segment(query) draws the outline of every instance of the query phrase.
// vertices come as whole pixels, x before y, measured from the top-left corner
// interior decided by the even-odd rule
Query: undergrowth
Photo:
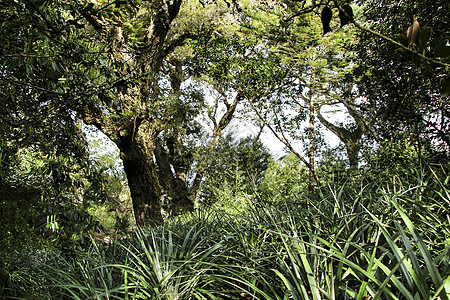
[[[140,229],[126,238],[99,245],[92,241],[91,246],[68,250],[30,249],[2,249],[2,263],[0,271],[0,298],[13,299],[423,299],[450,299],[450,199],[449,178],[431,171],[421,173],[412,184],[394,176],[390,181],[344,184],[337,188],[325,187],[305,200],[296,199],[274,202],[256,194],[244,205],[245,209],[235,211],[205,208],[166,222],[163,226],[151,229]]]

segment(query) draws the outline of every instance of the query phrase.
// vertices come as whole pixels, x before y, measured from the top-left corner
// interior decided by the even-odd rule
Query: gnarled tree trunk
[[[344,143],[349,161],[350,168],[354,169],[358,168],[359,159],[358,157],[361,146],[361,141],[363,133],[364,132],[360,122],[359,117],[350,112],[356,123],[356,127],[352,130],[347,129],[343,127],[340,127],[327,121],[320,113],[320,106],[317,110],[317,115],[321,123],[336,135]]]
[[[131,195],[136,222],[139,225],[149,224],[154,225],[160,224],[163,220],[161,210],[161,190],[157,174],[156,167],[153,160],[153,156],[155,148],[155,139],[158,133],[152,124],[148,124],[148,122],[144,122],[132,136],[122,140],[118,145],[119,146],[121,159],[123,160],[124,170],[126,174]]]
[[[139,19],[143,17],[138,14],[145,12],[147,19],[147,30],[141,41],[142,45],[138,51],[131,51],[123,34],[124,30],[122,22],[118,21],[108,27],[94,25],[102,23],[107,24],[101,15],[89,15],[88,21],[96,32],[96,37],[103,43],[109,47],[116,70],[120,70],[121,78],[112,83],[110,89],[117,91],[115,98],[116,106],[110,106],[105,103],[99,103],[90,107],[79,107],[78,109],[86,123],[94,125],[114,142],[120,150],[131,195],[136,222],[140,226],[149,224],[154,225],[163,223],[162,204],[163,198],[177,187],[171,183],[173,175],[165,173],[165,164],[157,165],[155,159],[158,155],[158,135],[167,126],[169,121],[165,119],[164,112],[167,106],[160,93],[159,80],[161,76],[161,66],[169,53],[177,46],[181,46],[188,35],[181,35],[177,38],[168,39],[171,22],[175,19],[179,12],[182,0],[165,1],[161,0],[154,0],[151,5],[144,5],[140,11],[130,8],[135,14],[126,17]]]
[[[177,17],[183,0],[153,0],[143,4],[139,9],[130,4],[127,20],[116,20],[113,24],[103,20],[101,14],[95,15],[90,14],[86,16],[96,32],[95,36],[113,53],[108,61],[112,63],[113,77],[104,90],[98,89],[100,101],[89,107],[79,107],[78,109],[86,123],[94,125],[114,142],[120,150],[133,204],[134,214],[138,225],[156,225],[163,222],[163,214],[174,215],[180,212],[193,209],[193,198],[201,180],[202,170],[197,172],[197,179],[193,185],[189,187],[186,174],[192,165],[190,154],[183,145],[183,139],[187,124],[192,116],[184,108],[181,97],[181,83],[186,79],[183,73],[182,62],[174,50],[194,35],[192,28],[170,31],[172,22]],[[121,24],[132,20],[144,25],[146,29],[137,48],[129,45],[124,33],[130,30]],[[231,104],[226,103],[227,111],[214,129],[214,136],[209,149],[215,148],[223,129],[230,121],[240,97],[236,97],[235,101]]]

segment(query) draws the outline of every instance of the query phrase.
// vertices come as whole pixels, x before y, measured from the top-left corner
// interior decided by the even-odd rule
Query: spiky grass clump
[[[274,205],[272,201],[265,203],[261,194],[258,202],[246,206],[246,210],[233,213],[210,209],[198,210],[193,214],[169,221],[164,226],[150,230],[141,230],[124,240],[100,247],[94,244],[85,250],[54,255],[55,259],[46,260],[46,268],[28,268],[26,272],[9,272],[9,290],[0,295],[13,295],[12,290],[16,288],[15,296],[34,298],[23,291],[32,291],[37,298],[74,299],[337,299],[448,299],[450,291],[450,200],[449,177],[429,172],[417,177],[416,183],[406,182],[394,177],[389,182],[375,183],[360,186],[344,185],[337,189],[325,189],[303,203],[282,202]],[[29,278],[41,278],[42,284],[29,280],[11,280],[11,274],[28,274]]]
[[[356,192],[343,186],[337,191],[330,191],[310,200],[303,209],[293,208],[288,205],[283,213],[280,206],[276,212],[265,210],[267,214],[266,234],[271,234],[277,243],[270,243],[271,250],[266,257],[276,253],[269,268],[267,264],[256,266],[258,277],[247,280],[247,286],[254,289],[259,298],[270,299],[283,299],[287,297],[295,299],[448,299],[450,290],[449,247],[450,234],[449,229],[450,202],[447,176],[443,182],[432,172],[425,176],[419,176],[415,185],[403,182],[398,177],[388,183],[368,185]],[[309,217],[304,219],[306,209]]]

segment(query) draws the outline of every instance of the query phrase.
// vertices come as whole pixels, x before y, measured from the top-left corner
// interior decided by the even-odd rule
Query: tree
[[[93,124],[115,142],[120,150],[130,189],[136,221],[140,225],[148,223],[157,224],[162,222],[161,208],[164,198],[170,197],[170,201],[176,206],[188,209],[192,204],[179,177],[172,173],[169,161],[160,141],[159,134],[170,129],[171,125],[183,118],[188,119],[192,117],[188,107],[183,105],[181,84],[184,80],[181,66],[178,61],[176,54],[172,55],[175,48],[183,44],[190,34],[181,29],[179,33],[171,31],[175,19],[180,12],[182,1],[176,1],[172,3],[158,1],[150,3],[141,2],[135,3],[136,7],[130,4],[124,5],[130,12],[123,16],[119,14],[125,10],[115,5],[119,13],[114,15],[115,9],[111,13],[118,20],[109,24],[109,33],[96,27],[94,22],[89,23],[96,31],[92,33],[98,41],[110,47],[112,51],[111,60],[118,60],[117,64],[110,67],[124,67],[115,70],[119,75],[114,85],[119,93],[112,101],[117,103],[118,108],[105,106],[99,108],[107,109],[108,113],[98,108],[87,107],[79,108],[84,120],[89,124]],[[130,40],[135,39],[135,45],[131,45],[126,36],[126,22],[138,29],[130,32]],[[97,23],[105,17],[95,15]],[[133,71],[130,77],[127,67]],[[164,80],[167,86],[161,85]],[[109,35],[115,33],[114,37]]]
[[[205,35],[209,27],[222,30],[213,24],[226,14],[222,5],[211,4],[204,10],[197,1],[188,1],[183,5],[183,1],[82,1],[66,1],[56,2],[42,1],[6,2],[2,11],[6,19],[16,18],[23,21],[16,26],[2,25],[9,34],[4,36],[2,53],[2,84],[5,100],[7,93],[20,100],[13,102],[28,110],[22,115],[32,119],[35,114],[34,107],[38,107],[39,119],[47,120],[44,112],[53,111],[58,118],[62,115],[82,119],[85,123],[93,125],[105,134],[119,147],[130,189],[137,224],[158,224],[162,222],[161,208],[165,200],[170,213],[193,208],[185,175],[187,165],[192,164],[192,153],[181,146],[182,139],[197,132],[195,118],[203,101],[200,93],[187,83],[188,76],[183,68],[184,58],[190,54],[186,41]],[[3,116],[14,109],[5,105]],[[17,63],[24,68],[20,73],[15,70]],[[27,98],[30,104],[23,104],[22,98]]]
[[[305,204],[305,199],[308,199],[309,185],[308,181],[309,171],[298,157],[292,153],[290,153],[278,160],[272,160],[269,164],[262,180],[259,186],[259,190],[261,193],[261,197],[268,202],[277,204],[282,203],[286,200],[297,203]]]
[[[448,76],[448,57],[438,55],[438,46],[445,44],[448,27],[448,17],[446,13],[450,8],[448,1],[428,1],[424,0],[412,3],[392,3],[388,1],[364,1],[364,14],[367,24],[366,28],[360,31],[360,41],[355,49],[358,55],[357,66],[354,74],[358,79],[358,92],[367,99],[365,116],[377,121],[376,128],[381,138],[388,139],[400,134],[404,131],[411,133],[419,150],[425,144],[431,141],[433,151],[448,151],[449,114],[448,98],[442,90],[445,80]],[[421,37],[411,44],[407,39],[407,32],[414,18],[420,24],[417,32]]]
[[[352,117],[357,123],[353,126],[348,126],[351,128],[346,128],[343,126],[339,126],[329,121],[324,117],[320,111],[320,106],[318,109],[317,115],[319,119],[322,124],[336,135],[343,142],[345,146],[350,167],[357,169],[359,160],[358,157],[361,146],[362,136],[364,131],[365,125],[361,118],[359,114],[354,111],[351,107],[346,106],[347,109]]]
[[[226,194],[230,194],[234,199],[238,197],[239,192],[246,195],[252,195],[258,188],[264,177],[265,172],[272,160],[269,150],[259,141],[253,141],[252,137],[248,137],[240,139],[234,139],[232,134],[227,134],[220,142],[214,151],[210,161],[209,172],[203,177],[204,183],[199,191],[200,197],[200,203],[204,205],[211,205],[218,201],[230,200],[232,199],[224,199]],[[239,203],[227,203],[232,207]],[[229,188],[225,188],[228,183]]]
[[[89,168],[88,157],[79,120],[72,110],[66,110],[63,88],[62,71],[58,68],[64,65],[63,59],[57,55],[60,45],[52,49],[50,40],[55,36],[46,36],[36,25],[38,19],[44,19],[45,15],[32,14],[26,13],[34,9],[34,2],[3,1],[0,7],[0,17],[6,21],[1,24],[0,49],[0,133],[1,160],[0,165],[1,180],[0,184],[2,220],[1,233],[5,246],[15,239],[20,239],[21,233],[28,237],[49,236],[50,232],[55,234],[54,238],[71,239],[72,233],[79,234],[94,224],[92,217],[87,214],[81,200],[98,191],[95,187],[97,182],[96,170]],[[52,102],[52,97],[61,101]],[[52,24],[40,24],[47,27]]]
[[[253,18],[248,27],[265,40],[272,55],[278,57],[284,71],[283,78],[276,87],[262,97],[254,97],[251,104],[258,116],[284,144],[303,161],[310,171],[310,190],[318,180],[314,162],[320,143],[319,124],[314,120],[318,117],[321,123],[339,137],[346,148],[350,166],[355,169],[358,165],[358,156],[361,145],[363,133],[369,133],[372,129],[371,121],[363,118],[356,101],[357,95],[351,91],[354,84],[351,74],[354,63],[354,52],[349,47],[355,43],[355,27],[345,26],[354,18],[343,18],[339,4],[333,5],[333,10],[328,7],[332,19],[331,26],[336,29],[336,20],[332,18],[333,11],[339,12],[341,29],[323,36],[323,4],[310,3],[288,4],[283,8],[271,10],[267,7],[262,8],[262,12],[254,11],[250,14]],[[347,125],[332,124],[322,115],[320,107],[343,103],[352,121]],[[292,144],[296,139],[304,142],[303,156]],[[347,10],[352,8],[344,5]]]
[[[296,112],[294,116],[288,114],[292,112],[288,107],[298,104],[295,99],[305,90],[305,82],[298,82],[299,74],[295,71],[308,72],[295,65],[295,61],[300,58],[288,49],[298,42],[294,47],[302,48],[301,52],[303,56],[303,47],[307,47],[314,43],[312,36],[306,29],[311,25],[309,18],[303,16],[295,23],[292,18],[286,19],[282,18],[296,7],[302,7],[302,11],[297,16],[313,11],[315,4],[305,6],[308,2],[283,6],[275,2],[268,3],[256,3],[247,9],[248,20],[242,24],[243,31],[250,35],[256,36],[261,40],[260,47],[265,47],[266,54],[263,58],[267,68],[255,67],[257,73],[260,78],[264,78],[263,88],[255,86],[251,80],[247,84],[244,94],[250,107],[256,115],[257,120],[262,124],[261,128],[266,127],[293,153],[310,169],[310,187],[313,188],[314,183],[319,182],[314,166],[315,140],[313,127],[308,134],[310,142],[308,153],[309,161],[295,149],[291,143],[289,135],[299,137],[300,122],[305,119],[304,111]],[[314,118],[310,118],[309,124],[314,127]],[[290,30],[293,26],[298,30]]]

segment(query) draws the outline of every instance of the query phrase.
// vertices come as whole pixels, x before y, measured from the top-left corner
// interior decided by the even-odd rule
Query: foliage
[[[253,194],[263,179],[266,170],[271,161],[271,157],[267,148],[259,141],[254,141],[250,138],[243,138],[235,141],[231,135],[227,135],[219,144],[212,155],[207,175],[205,176],[201,191],[199,200],[201,205],[211,205],[218,201],[225,207],[240,207],[239,198],[245,203],[246,201],[241,199]]]
[[[91,168],[96,170],[98,178],[98,193],[91,193],[88,198],[89,212],[96,217],[103,226],[107,228],[115,228],[125,230],[133,222],[132,217],[132,205],[130,197],[130,193],[126,181],[126,176],[123,171],[123,165],[119,157],[119,151],[108,138],[99,134],[99,132],[91,127],[85,126],[85,132],[88,143],[89,153],[89,158],[91,162]]]
[[[308,183],[308,177],[307,170],[299,159],[294,154],[289,154],[277,161],[272,161],[269,165],[264,177],[259,186],[259,190],[265,201],[276,203],[284,203],[285,201],[302,203],[305,199]]]
[[[418,140],[423,139],[432,140],[436,148],[443,150],[448,149],[448,124],[449,114],[447,97],[441,93],[442,82],[448,74],[448,67],[434,65],[430,66],[425,59],[412,54],[407,59],[404,55],[414,49],[428,57],[433,57],[434,48],[448,35],[448,18],[445,12],[450,8],[448,1],[430,1],[424,0],[413,3],[403,4],[398,3],[394,4],[388,1],[364,1],[364,14],[370,28],[392,38],[396,37],[402,41],[396,44],[384,40],[370,32],[365,31],[360,34],[359,46],[355,47],[358,67],[354,75],[359,79],[358,88],[360,94],[366,97],[368,102],[366,105],[368,113],[381,121],[377,125],[379,135],[385,138],[395,136],[400,130],[415,134]],[[403,38],[411,25],[414,16],[423,30],[422,38],[415,43],[402,48],[403,55],[395,50],[405,42]],[[416,64],[424,66],[417,69]]]
[[[289,3],[271,11],[266,4],[255,5],[249,14],[252,18],[243,26],[247,34],[259,36],[267,47],[267,52],[279,59],[279,68],[284,70],[283,77],[270,89],[261,95],[246,95],[252,103],[250,105],[256,116],[257,121],[270,129],[272,133],[307,165],[314,180],[319,181],[315,169],[314,162],[325,144],[323,137],[323,125],[332,131],[345,145],[351,168],[357,168],[359,151],[361,146],[362,135],[369,130],[370,120],[362,120],[357,104],[356,96],[352,91],[354,84],[350,75],[354,66],[354,52],[350,50],[351,45],[357,43],[354,26],[347,26],[324,36],[322,32],[319,14],[320,9],[328,10],[321,5],[314,2],[305,2],[301,4]],[[324,106],[332,106],[342,103],[348,112],[350,122],[332,123],[322,116],[320,108]],[[348,21],[340,13],[341,24]],[[340,12],[340,6],[336,3],[335,11]],[[348,5],[343,5],[346,10],[353,9]],[[306,14],[309,9],[315,13]],[[333,13],[329,8],[329,14]],[[332,26],[336,26],[334,20]]]
[[[38,246],[42,244],[57,248],[66,247],[84,240],[90,231],[104,228],[99,220],[98,212],[93,208],[117,205],[112,199],[117,200],[113,186],[115,181],[116,188],[122,188],[121,183],[104,168],[86,158],[87,154],[82,155],[84,159],[64,156],[45,156],[37,147],[21,147],[17,152],[14,158],[14,163],[10,163],[10,169],[2,181],[0,187],[0,198],[1,216],[0,237],[4,247],[19,248],[23,245]],[[113,219],[122,217],[121,215],[114,214]]]
[[[149,3],[145,1],[81,2],[68,0],[57,2],[46,1],[32,2],[7,1],[1,5],[2,18],[9,21],[2,24],[2,46],[1,56],[2,116],[12,114],[12,120],[2,117],[2,121],[11,128],[15,128],[20,135],[25,135],[29,129],[33,138],[42,136],[43,140],[53,141],[51,133],[53,133],[63,155],[81,156],[69,147],[84,139],[73,134],[72,128],[80,120],[93,125],[106,134],[120,148],[131,189],[147,189],[151,192],[132,191],[131,195],[143,195],[138,199],[134,199],[134,210],[138,210],[150,201],[155,209],[135,213],[140,221],[162,222],[160,209],[163,195],[170,194],[174,202],[188,206],[186,182],[179,183],[181,176],[171,174],[166,152],[156,156],[158,171],[152,153],[136,152],[135,144],[152,144],[145,147],[159,153],[164,152],[164,143],[158,135],[174,135],[181,144],[188,133],[179,129],[180,137],[173,133],[178,129],[191,127],[201,108],[201,99],[192,88],[180,85],[187,79],[181,64],[185,56],[189,56],[189,49],[182,48],[188,39],[192,39],[203,26],[210,27],[212,22],[201,18],[212,16],[214,20],[223,15],[223,11],[210,11],[203,15],[196,2],[189,2],[177,19],[183,1],[175,1],[169,5],[163,1]],[[51,148],[40,140],[43,153],[51,152]],[[144,181],[150,184],[142,186],[136,177],[150,177]],[[138,167],[150,169],[150,171],[133,172]],[[151,130],[139,130],[141,123],[146,129],[148,124]],[[185,190],[176,197],[172,196],[180,189]],[[9,26],[14,18],[17,22],[15,26]],[[176,158],[178,162],[187,157]],[[66,130],[60,134],[60,127]],[[187,156],[188,150],[181,153]]]
[[[87,57],[79,57],[86,44],[74,42],[79,40],[72,27],[63,20],[71,8],[68,2],[45,2],[4,1],[0,6],[0,17],[6,21],[1,24],[2,30],[0,60],[1,69],[0,82],[1,91],[0,99],[1,103],[0,122],[1,157],[0,170],[2,179],[0,184],[2,221],[1,232],[2,243],[7,247],[17,247],[28,242],[40,244],[42,238],[48,239],[45,243],[53,242],[55,247],[78,240],[89,230],[98,227],[98,223],[86,211],[88,197],[95,197],[97,201],[101,201],[102,190],[98,170],[90,165],[79,117],[70,107],[75,101],[73,96],[86,92],[87,85],[83,85],[81,78],[88,75],[80,68],[80,61],[86,60],[88,65],[92,63]],[[60,54],[66,50],[69,52],[70,60]],[[77,61],[76,65],[69,65],[68,61]]]
[[[289,1],[111,1],[7,1],[1,2],[0,73],[0,298],[63,299],[390,299],[448,299],[450,294],[450,200],[448,150],[448,102],[440,83],[447,75],[446,2],[424,0],[412,3],[360,0],[361,6],[341,2]],[[220,137],[236,111],[257,113],[262,130],[266,125],[296,154],[288,139],[293,138],[303,141],[310,160],[292,153],[275,162],[261,143],[227,136],[219,143]],[[362,142],[366,142],[364,162],[359,171],[357,154],[347,170],[340,148],[314,156],[319,127],[314,124],[317,106],[343,103],[356,123],[327,126],[344,141],[347,152],[358,153]],[[89,157],[80,119],[102,131],[118,146],[131,194],[124,193],[125,175],[116,171],[116,156],[102,155],[95,146]],[[130,196],[139,226],[149,222],[155,226],[127,233],[129,209],[125,203]],[[201,114],[213,122],[212,139],[202,139]],[[201,204],[195,211],[177,216],[179,209],[189,208],[195,195]],[[325,5],[339,15],[342,29],[337,29],[336,18],[322,14]],[[346,20],[338,6],[354,9],[354,20]],[[320,176],[317,187],[311,189],[309,172]],[[214,89],[215,100],[204,99],[208,88]],[[168,211],[173,217],[163,221],[162,210]],[[121,230],[105,232],[105,227],[121,227]],[[307,119],[310,125],[305,132],[301,124]]]
[[[450,292],[449,225],[449,178],[445,172],[447,165],[416,172],[422,175],[408,181],[401,177],[393,177],[389,182],[373,182],[356,190],[344,185],[334,190],[326,189],[303,205],[287,200],[274,205],[258,203],[234,214],[203,208],[190,216],[184,215],[150,231],[139,231],[123,240],[112,240],[109,244],[89,247],[84,250],[64,253],[49,250],[19,252],[25,259],[21,260],[11,254],[4,256],[3,275],[8,279],[3,285],[2,296],[24,296],[31,292],[35,295],[81,299],[96,297],[135,299],[160,297],[161,299],[190,298],[212,299],[216,297],[267,299],[283,299],[288,296],[297,299],[363,299],[367,296],[376,299],[447,299]]]

